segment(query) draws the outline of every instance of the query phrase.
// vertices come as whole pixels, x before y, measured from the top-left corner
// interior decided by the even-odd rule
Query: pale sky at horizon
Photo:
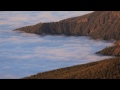
[[[89,13],[94,12],[92,11],[0,11],[0,26],[2,25],[6,25],[4,24],[8,25],[8,24],[15,27],[16,28],[21,26],[30,25],[36,24],[42,22],[53,22],[68,18],[73,17],[79,16]]]

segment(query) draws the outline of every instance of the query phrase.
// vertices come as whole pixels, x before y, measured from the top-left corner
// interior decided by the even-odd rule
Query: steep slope
[[[56,34],[60,35],[58,34],[73,35],[86,35],[90,36],[95,39],[99,39],[98,38],[109,40],[107,39],[113,39],[120,40],[120,27],[119,29],[120,23],[120,11],[95,11],[95,12],[87,14],[82,16],[70,18],[63,20],[62,20],[58,22],[41,23],[32,26],[28,26],[16,29],[16,30],[20,30],[28,33],[43,34]]]
[[[97,53],[97,54],[108,55],[116,56],[120,56],[120,41],[118,41],[113,45],[115,46],[107,47],[104,49],[98,52]]]
[[[120,58],[116,58],[112,59],[108,59],[101,61],[94,62],[86,64],[73,66],[71,67],[64,68],[51,71],[40,73],[39,73],[35,75],[33,75],[29,77],[25,77],[24,79],[120,79]]]

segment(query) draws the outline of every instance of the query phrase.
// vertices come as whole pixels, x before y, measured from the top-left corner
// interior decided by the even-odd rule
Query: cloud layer
[[[93,40],[88,37],[84,37],[84,36],[79,37],[69,36],[70,37],[64,36],[50,36],[52,35],[44,36],[38,36],[40,35],[21,33],[13,32],[12,29],[18,27],[22,25],[27,25],[29,24],[47,21],[55,21],[68,17],[78,15],[85,13],[86,12],[41,12],[30,12],[32,11],[26,12],[2,12],[1,10],[0,15],[0,78],[19,78],[33,74],[40,72],[46,71],[59,68],[80,64],[91,62],[98,60],[101,60],[107,58],[111,58],[108,56],[101,56],[94,54],[95,52],[100,50],[108,46],[112,45],[112,42],[101,41]]]
[[[101,59],[110,58],[107,56],[98,56],[94,54],[97,51],[102,49],[107,46],[111,45],[111,43],[109,42],[97,41],[91,40],[90,41],[88,37],[75,37],[57,36],[43,36],[45,37],[35,35],[27,34],[25,35],[19,34],[15,36],[12,36],[3,40],[0,40],[0,74],[0,78],[19,78],[25,76],[33,74],[40,72],[54,69],[79,64],[91,62],[98,60],[103,60]]]

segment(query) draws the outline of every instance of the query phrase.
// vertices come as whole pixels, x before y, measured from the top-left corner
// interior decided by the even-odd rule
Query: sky
[[[16,32],[12,30],[18,27],[34,24],[41,22],[45,22],[58,21],[65,18],[82,15],[88,13],[90,13],[90,11],[62,11],[45,11],[47,12],[41,11],[4,11],[0,11],[0,78],[3,79],[16,78],[20,78],[37,73],[64,67],[91,62],[104,59],[107,58],[112,58],[109,56],[103,56],[97,55],[94,53],[108,46],[111,46],[113,42],[111,42],[95,40],[90,39],[90,37],[81,36],[75,37],[77,36],[63,36],[65,35],[57,36],[58,35],[50,36],[52,35],[43,36],[32,34]]]
[[[94,12],[92,11],[0,11],[0,26],[3,26],[4,27],[5,25],[9,25],[9,29],[10,27],[13,28],[13,27],[16,28],[27,25],[31,25],[36,24],[42,22],[53,22],[58,21],[63,19],[72,17],[79,16],[89,13]]]

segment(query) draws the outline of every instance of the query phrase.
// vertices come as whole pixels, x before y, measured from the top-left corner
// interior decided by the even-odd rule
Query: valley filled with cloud
[[[70,66],[80,64],[91,62],[93,62],[97,60],[102,60],[106,58],[111,58],[111,56],[103,56],[97,55],[94,53],[100,50],[101,50],[107,46],[111,46],[114,42],[109,42],[102,40],[94,40],[89,38],[91,37],[81,36],[66,36],[62,35],[60,36],[54,35],[50,35],[44,36],[32,34],[16,32],[12,30],[22,26],[36,24],[36,23],[45,22],[58,21],[62,19],[71,17],[75,16],[79,16],[91,12],[85,11],[87,12],[79,11],[68,11],[64,12],[60,11],[56,12],[57,11],[51,11],[46,12],[42,11],[39,12],[35,11],[25,11],[21,12],[13,11],[4,11],[6,12],[1,11],[0,14],[0,78],[20,78],[37,73],[46,71]]]

